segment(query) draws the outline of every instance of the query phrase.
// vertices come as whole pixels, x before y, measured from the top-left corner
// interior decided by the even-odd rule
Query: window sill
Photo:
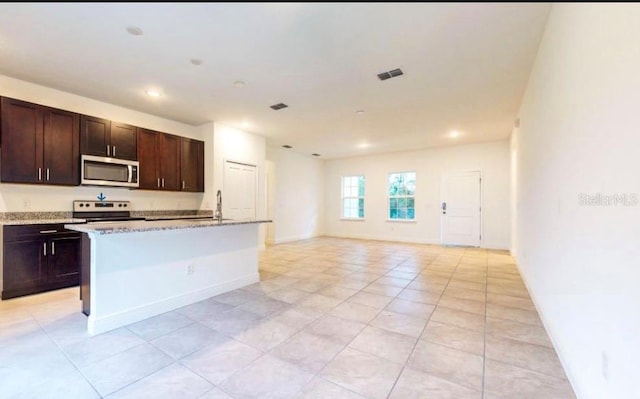
[[[397,223],[417,223],[415,219],[387,219],[386,222]]]
[[[359,222],[363,222],[366,220],[363,218],[341,218],[338,220],[343,221],[352,221]]]

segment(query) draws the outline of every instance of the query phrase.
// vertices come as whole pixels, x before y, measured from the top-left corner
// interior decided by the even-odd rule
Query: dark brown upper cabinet
[[[180,167],[181,163],[180,156],[180,137],[174,135],[163,133],[160,137],[160,142],[161,146],[160,152],[159,167],[162,186],[162,189],[174,191],[179,191],[181,186],[180,177]]]
[[[81,153],[83,154],[131,160],[137,160],[137,127],[104,119],[90,116],[82,115],[81,120]]]
[[[79,134],[80,118],[79,114],[14,99],[3,97],[0,104],[1,110],[1,141],[0,181],[12,183],[26,183],[64,185],[79,185]]]
[[[117,158],[131,160],[137,160],[137,127],[121,123],[111,122],[110,136],[111,148],[111,156]]]
[[[181,191],[194,192],[204,192],[204,142],[183,137],[181,139],[181,152],[180,157],[181,163],[180,167],[181,181]]]
[[[175,191],[179,191],[181,186],[180,177],[180,137],[146,129],[140,128],[138,134],[139,185],[139,189],[149,189]]]
[[[157,164],[158,163],[159,137],[161,133],[154,131],[140,128],[138,132],[137,139],[138,158],[139,164],[138,171],[139,189],[161,189],[160,182],[159,172]]]

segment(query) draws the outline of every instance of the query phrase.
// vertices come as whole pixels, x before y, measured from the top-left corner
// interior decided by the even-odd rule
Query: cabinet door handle
[[[38,180],[41,181],[42,179],[42,168],[38,168]]]
[[[46,243],[47,242],[43,243],[43,256],[47,256]]]
[[[46,168],[46,180],[49,181],[50,179],[50,168]]]
[[[183,179],[182,184],[182,190],[185,190],[185,182]]]
[[[53,230],[54,229],[50,230],[43,230],[39,231],[40,234],[55,233],[57,233],[57,230]]]
[[[112,156],[115,157],[116,157],[116,148],[114,145],[112,148]]]
[[[106,147],[107,156],[110,156],[110,147],[108,144]]]
[[[52,241],[51,244],[51,255],[54,256],[55,256],[55,242]]]
[[[166,187],[165,186],[165,180],[166,179],[162,178],[162,188]]]
[[[160,182],[161,179],[159,177],[157,180],[157,187],[160,188],[161,187]]]

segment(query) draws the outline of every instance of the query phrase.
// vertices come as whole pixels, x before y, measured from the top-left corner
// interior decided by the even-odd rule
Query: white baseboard
[[[90,314],[88,320],[88,331],[90,335],[99,334],[108,331],[133,323],[188,305],[204,300],[217,295],[255,283],[259,282],[259,274],[246,275],[234,280],[211,286],[195,291],[179,295],[148,304],[98,318]]]
[[[321,234],[313,233],[311,234],[307,234],[295,236],[291,236],[275,238],[273,243],[275,244],[279,244],[289,242],[304,240],[318,237]]]
[[[382,241],[399,242],[407,243],[424,244],[432,244],[439,245],[441,240],[437,239],[410,239],[399,237],[396,235],[391,236],[379,235],[357,234],[328,233],[323,236],[341,238],[346,238],[368,240]]]
[[[328,233],[324,235],[328,237],[344,238],[361,239],[366,240],[385,241],[409,243],[424,244],[437,245],[441,245],[441,241],[439,237],[435,238],[431,238],[417,239],[400,237],[397,235],[380,235],[358,234]],[[488,242],[490,243],[482,243],[481,248],[503,250],[508,250],[510,245]]]
[[[509,251],[510,249],[510,244],[508,243],[487,242],[483,242],[481,246],[481,248],[491,249],[500,250],[504,250]]]

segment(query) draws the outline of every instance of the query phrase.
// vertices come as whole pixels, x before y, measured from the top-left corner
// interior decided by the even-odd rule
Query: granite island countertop
[[[132,221],[114,222],[101,222],[81,224],[68,224],[64,226],[67,229],[84,233],[92,233],[100,235],[112,234],[144,232],[151,231],[172,230],[230,226],[248,224],[272,223],[272,220],[224,220],[220,223],[215,219],[196,219],[162,220]]]

